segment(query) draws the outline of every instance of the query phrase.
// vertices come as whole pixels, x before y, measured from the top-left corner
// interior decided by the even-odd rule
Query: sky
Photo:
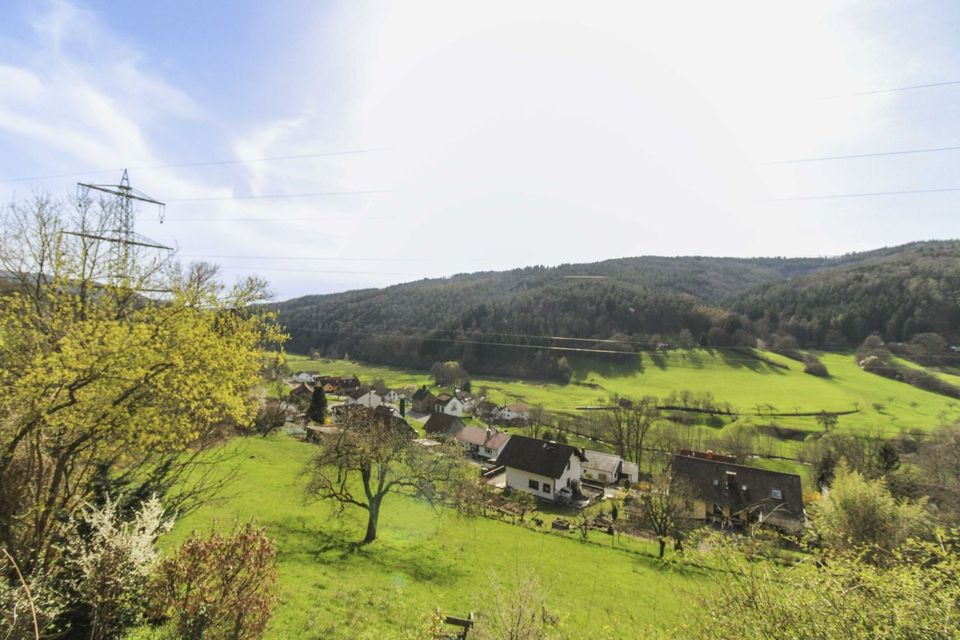
[[[827,256],[920,240],[960,237],[960,191],[838,198],[810,197],[960,187],[960,150],[793,163],[771,162],[960,145],[960,83],[898,91],[884,89],[960,81],[960,7],[951,2],[599,2],[315,2],[188,1],[0,0],[0,204],[23,200],[37,193],[71,196],[78,181],[115,184],[126,167],[134,187],[167,204],[164,223],[148,205],[138,211],[137,232],[177,248],[179,260],[218,262],[228,280],[251,273],[267,278],[278,299],[485,270],[592,261],[638,255]]]

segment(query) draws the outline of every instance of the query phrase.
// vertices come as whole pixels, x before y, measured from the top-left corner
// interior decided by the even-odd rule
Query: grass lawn
[[[641,354],[634,365],[599,366],[596,362],[575,364],[575,379],[567,385],[551,383],[480,377],[473,378],[473,391],[486,387],[492,400],[501,403],[521,401],[555,411],[575,412],[577,406],[599,404],[614,394],[632,397],[647,395],[663,397],[674,391],[710,392],[717,402],[727,402],[743,413],[755,412],[758,405],[772,405],[777,412],[845,411],[859,408],[861,413],[840,417],[838,428],[894,435],[902,429],[930,429],[946,420],[960,418],[960,403],[953,399],[862,371],[856,365],[851,354],[823,354],[821,359],[832,375],[825,380],[803,373],[801,364],[768,352],[763,355],[790,367],[785,370],[739,354],[701,349],[669,351],[663,354]],[[332,375],[355,374],[366,382],[382,377],[389,386],[417,386],[433,383],[428,373],[336,360],[313,361],[303,356],[288,355],[290,367],[296,371],[309,369]],[[819,431],[820,427],[812,417],[802,418],[775,418],[779,424],[811,431]],[[767,417],[755,417],[751,420],[757,424],[769,422]]]
[[[632,551],[611,547],[611,537],[598,532],[590,543],[581,543],[574,534],[544,533],[484,518],[465,519],[449,512],[435,513],[430,507],[411,498],[397,496],[387,499],[380,524],[381,540],[356,550],[351,543],[363,535],[363,522],[357,514],[335,519],[329,503],[304,503],[300,473],[312,446],[281,435],[238,439],[227,445],[236,453],[237,478],[226,497],[185,517],[160,543],[166,549],[184,539],[192,529],[207,530],[251,519],[266,528],[279,550],[280,599],[267,638],[401,638],[438,606],[446,613],[460,616],[487,606],[490,579],[512,582],[521,568],[535,571],[549,592],[550,608],[560,615],[564,638],[628,638],[655,635],[681,622],[711,582],[705,570],[673,563],[662,564],[647,555],[653,547],[637,540],[629,544]]]

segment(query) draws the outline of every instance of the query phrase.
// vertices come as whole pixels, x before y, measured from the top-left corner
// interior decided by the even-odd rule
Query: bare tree
[[[614,406],[606,414],[604,424],[604,437],[613,444],[620,456],[629,461],[636,462],[639,467],[642,463],[644,449],[647,438],[660,416],[660,412],[657,406],[657,399],[651,396],[646,396],[635,402],[624,399],[613,399]]]
[[[667,542],[672,539],[678,551],[682,551],[682,542],[689,523],[686,512],[686,503],[692,495],[685,483],[668,469],[654,476],[650,489],[639,498],[639,509],[632,512],[631,518],[638,528],[651,531],[657,539],[659,547],[659,558],[663,559]]]
[[[508,586],[496,578],[491,579],[490,586],[486,591],[482,604],[478,608],[478,618],[474,634],[477,640],[543,640],[559,637],[556,631],[558,619],[547,609],[547,594],[539,578],[529,571],[519,570],[514,584]]]
[[[374,411],[352,411],[347,414],[338,432],[321,439],[319,451],[308,464],[309,481],[305,491],[315,499],[335,501],[339,514],[352,505],[368,513],[366,532],[360,544],[368,544],[376,540],[383,500],[390,494],[407,494],[425,498],[432,504],[437,504],[449,485],[464,480],[462,450],[453,443],[431,448],[417,444],[407,426]]]

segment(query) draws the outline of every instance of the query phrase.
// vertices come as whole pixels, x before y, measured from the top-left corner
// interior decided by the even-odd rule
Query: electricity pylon
[[[131,187],[126,168],[119,184],[109,185],[78,183],[78,193],[81,203],[88,203],[90,189],[116,196],[115,206],[110,209],[105,236],[81,232],[66,232],[73,235],[110,243],[109,265],[108,270],[110,278],[120,283],[133,273],[133,256],[130,248],[137,246],[172,251],[173,249],[135,233],[135,219],[134,200],[158,206],[160,223],[164,221],[165,204]]]

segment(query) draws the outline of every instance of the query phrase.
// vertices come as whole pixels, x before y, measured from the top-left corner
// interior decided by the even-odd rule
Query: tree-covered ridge
[[[916,334],[928,332],[938,333],[952,343],[960,336],[960,242],[939,242],[908,245],[899,252],[875,257],[870,260],[782,282],[765,285],[738,297],[728,305],[755,322],[757,333],[779,332],[795,336],[802,345],[822,347],[847,347],[859,344],[874,332],[889,341],[907,341]]]
[[[568,366],[561,360],[577,350],[631,352],[664,342],[681,346],[754,346],[758,340],[794,335],[803,347],[855,348],[866,336],[878,331],[886,340],[907,340],[917,333],[935,332],[954,342],[960,330],[960,242],[926,242],[831,258],[784,258],[636,257],[587,264],[521,268],[505,272],[480,272],[331,295],[303,297],[277,304],[280,319],[292,336],[290,350],[305,352],[314,349],[329,357],[348,355],[373,362],[424,368],[439,360],[459,360],[473,372],[563,379]]]

